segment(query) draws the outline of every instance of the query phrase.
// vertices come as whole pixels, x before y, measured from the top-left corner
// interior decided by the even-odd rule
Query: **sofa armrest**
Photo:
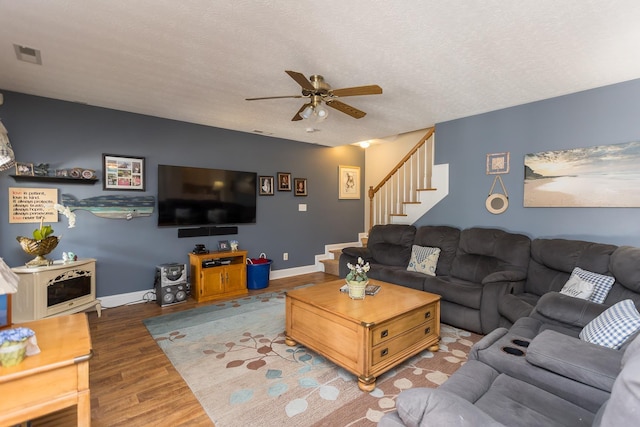
[[[483,286],[485,284],[499,282],[515,282],[524,281],[526,278],[526,272],[515,270],[506,270],[494,272],[484,277],[482,281]]]
[[[497,427],[502,425],[470,402],[452,393],[443,390],[427,388],[416,388],[403,391],[397,398],[396,404],[398,415],[405,425],[409,427],[444,426],[449,426],[470,427],[479,425]]]
[[[474,344],[470,350],[468,357],[469,360],[479,360],[478,356],[479,352],[485,350],[490,347],[496,342],[509,332],[509,330],[505,328],[496,328],[491,332],[483,337],[478,342]]]
[[[526,360],[531,364],[579,382],[605,391],[610,392],[614,382],[621,369],[622,352],[605,347],[593,344],[550,330],[545,330],[532,340],[526,352]]]
[[[373,260],[372,255],[370,251],[367,247],[347,247],[342,249],[342,253],[349,256],[349,257],[353,257],[357,260],[357,257],[362,257],[365,261],[369,262]]]
[[[532,313],[532,316],[538,315],[556,322],[579,328],[582,328],[608,308],[607,306],[589,301],[554,292],[548,292],[539,299]]]
[[[350,270],[347,266],[347,263],[355,264],[360,256],[362,258],[367,262],[374,263],[372,255],[367,247],[347,247],[342,249],[342,252],[339,259],[339,271],[338,273],[340,277],[346,277]]]

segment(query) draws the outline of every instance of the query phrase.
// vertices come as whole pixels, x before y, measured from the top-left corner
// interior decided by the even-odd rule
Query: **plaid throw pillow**
[[[570,278],[563,287],[560,292],[562,294],[568,295],[576,298],[588,300],[591,296],[595,287],[594,283],[583,280],[576,275],[572,274]]]
[[[594,288],[589,300],[593,302],[602,304],[615,281],[615,277],[595,273],[575,267],[569,280],[575,276],[582,280],[593,284]]]
[[[580,339],[585,341],[614,349],[619,349],[640,327],[640,314],[636,308],[632,300],[628,299],[619,302],[609,308],[586,325],[579,334]]]
[[[439,255],[441,251],[440,248],[427,247],[423,247],[413,244],[411,258],[407,270],[410,271],[414,271],[433,276],[435,275]]]

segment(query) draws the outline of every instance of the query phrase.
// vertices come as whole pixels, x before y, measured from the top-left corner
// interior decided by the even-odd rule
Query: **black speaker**
[[[167,263],[156,266],[155,284],[156,302],[162,307],[173,304],[185,302],[190,292],[190,285],[187,280],[187,265],[179,263]]]
[[[156,285],[156,302],[162,307],[169,305],[186,302],[189,290],[189,284],[185,282],[177,284],[164,285],[159,282]]]
[[[238,234],[238,226],[215,226],[211,227],[185,228],[178,229],[178,238],[193,237],[207,236],[224,235],[233,235]]]

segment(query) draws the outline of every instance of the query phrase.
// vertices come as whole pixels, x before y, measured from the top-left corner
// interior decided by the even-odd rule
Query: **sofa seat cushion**
[[[437,390],[447,391],[460,397],[472,403],[492,418],[501,423],[510,426],[522,426],[591,425],[594,414],[553,394],[527,383],[500,373],[486,364],[476,360],[469,360],[444,383]]]
[[[490,389],[474,404],[497,421],[510,426],[565,426],[569,425],[576,426],[591,426],[594,418],[594,414],[574,404],[560,398],[551,393],[524,382],[502,374],[493,383]]]
[[[483,288],[481,284],[451,277],[439,277],[425,276],[423,288],[424,291],[440,295],[442,299],[465,307],[479,310],[481,304]]]
[[[419,290],[423,290],[424,282],[426,275],[424,274],[413,271],[408,271],[405,267],[397,266],[394,267],[390,266],[386,266],[386,267],[379,269],[376,277],[369,275],[369,277],[378,279],[387,282]]]
[[[532,294],[524,293],[516,295],[512,294],[507,294],[501,297],[498,301],[498,310],[500,315],[508,319],[511,323],[515,323],[519,319],[527,316],[532,312],[539,297]]]

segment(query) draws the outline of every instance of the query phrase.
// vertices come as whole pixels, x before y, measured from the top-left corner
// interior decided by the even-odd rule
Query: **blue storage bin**
[[[247,259],[247,288],[251,290],[266,288],[268,286],[270,271],[272,260],[266,258],[266,256],[263,252],[259,258],[253,258]]]

